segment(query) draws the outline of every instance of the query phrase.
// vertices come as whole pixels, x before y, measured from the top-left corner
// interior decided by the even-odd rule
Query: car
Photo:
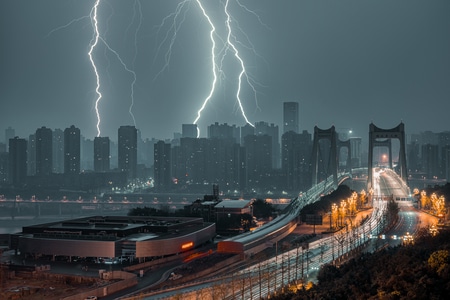
[[[86,300],[97,300],[98,299],[97,296],[89,296],[84,299]]]

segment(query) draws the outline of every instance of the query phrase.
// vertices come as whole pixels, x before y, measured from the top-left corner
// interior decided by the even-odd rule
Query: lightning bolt
[[[64,29],[70,26],[75,23],[84,20],[82,19],[87,19],[91,17],[88,14],[87,16],[83,16],[79,18],[74,19],[69,22],[66,24],[53,29],[46,35],[46,38],[50,37],[54,32]]]
[[[100,35],[98,28],[97,11],[100,1],[101,0],[96,0],[90,14],[92,26],[94,31],[93,36],[90,42],[90,48],[88,54],[92,67],[96,77],[96,87],[95,91],[97,95],[95,102],[95,110],[97,118],[96,129],[97,127],[97,137],[101,136],[100,125],[101,119],[98,106],[100,101],[102,97],[100,90],[100,78],[99,73],[92,54],[98,43]]]
[[[112,53],[116,56],[117,59],[126,71],[133,75],[133,79],[131,85],[131,103],[129,109],[129,113],[133,120],[134,124],[136,128],[136,121],[133,113],[132,108],[134,104],[134,89],[137,78],[136,73],[128,67],[120,56],[117,51],[114,50],[100,34],[98,26],[98,8],[100,4],[100,0],[96,0],[90,14],[92,27],[93,27],[93,36],[90,42],[90,47],[88,53],[89,58],[96,78],[96,86],[95,90],[97,97],[95,100],[95,110],[97,118],[96,129],[97,127],[97,136],[101,135],[100,125],[101,121],[101,118],[99,110],[99,103],[102,98],[102,94],[100,91],[101,86],[100,81],[100,75],[93,56],[93,52],[99,43],[100,42]],[[135,40],[136,38],[137,32],[135,34]],[[135,49],[135,51],[135,57],[137,54]],[[139,4],[139,11],[140,9],[140,2]],[[140,24],[139,26],[137,30],[139,30]],[[136,40],[135,41],[136,46]]]
[[[134,88],[137,78],[136,74],[133,70],[129,69],[118,53],[113,49],[110,46],[102,37],[99,37],[99,40],[101,40],[107,49],[114,54],[120,63],[126,71],[132,74],[133,78],[131,85],[131,99],[132,101],[129,110],[129,112],[133,120],[135,126],[136,128],[136,123],[134,115],[132,112],[132,108],[134,103]],[[98,100],[96,103],[96,108],[97,104]]]
[[[236,93],[236,98],[243,117],[247,123],[253,127],[256,127],[248,119],[245,113],[240,96],[241,89],[242,83],[242,77],[244,76],[247,82],[252,89],[256,98],[256,90],[250,81],[245,68],[244,62],[240,55],[238,50],[234,44],[231,40],[231,38],[236,39],[234,35],[232,35],[232,31],[230,23],[231,23],[231,17],[228,8],[229,0],[226,0],[224,8],[224,11],[227,17],[226,20],[226,25],[228,34],[227,35],[227,43],[233,49],[234,55],[239,62],[241,69],[238,78],[238,87]]]
[[[246,123],[254,127],[253,123],[250,122],[245,112],[241,95],[244,82],[250,87],[253,92],[257,109],[259,109],[257,98],[257,91],[253,83],[254,81],[249,75],[246,69],[244,61],[238,49],[237,44],[245,46],[237,40],[236,36],[233,32],[233,27],[237,27],[241,32],[250,46],[245,48],[255,51],[248,37],[240,28],[237,22],[235,22],[229,10],[229,0],[224,0],[223,9],[226,18],[225,23],[226,35],[222,37],[216,31],[217,26],[206,9],[203,0],[194,0],[210,28],[209,33],[209,37],[211,44],[211,70],[212,78],[209,91],[198,110],[193,124],[198,124],[204,110],[214,95],[219,78],[225,78],[226,75],[222,68],[228,52],[232,52],[234,58],[238,63],[240,67],[237,77],[237,87],[235,96],[237,105]],[[178,33],[185,19],[188,8],[184,9],[192,0],[184,0],[179,2],[174,12],[164,18],[158,28],[158,32],[169,20],[173,21],[163,40],[158,46],[156,57],[161,50],[162,44],[168,44],[168,49],[165,54],[164,59],[164,64],[162,68],[155,77],[155,79],[169,67],[170,59],[172,52],[172,48]],[[236,0],[237,5],[242,9],[256,17],[260,23],[264,25],[258,15],[240,2]],[[200,137],[200,130],[197,126],[197,137]],[[171,39],[168,35],[172,33]]]
[[[95,91],[96,95],[95,102],[95,112],[97,120],[96,126],[97,132],[97,136],[101,135],[100,125],[101,123],[101,117],[99,107],[100,102],[103,96],[101,92],[101,86],[100,73],[94,58],[94,53],[97,47],[101,42],[105,47],[105,55],[107,50],[108,51],[114,54],[117,59],[124,69],[134,77],[131,83],[131,95],[130,93],[131,103],[128,111],[136,128],[136,120],[132,111],[134,104],[134,91],[137,78],[136,73],[131,69],[127,65],[116,50],[114,50],[102,36],[99,29],[98,11],[101,0],[96,0],[91,9],[89,15],[83,16],[72,20],[66,24],[58,27],[50,31],[46,36],[47,38],[57,31],[68,27],[77,22],[79,22],[85,19],[90,19],[93,32],[92,38],[89,43],[89,48],[88,55],[96,80],[96,86]],[[137,55],[137,37],[142,21],[142,12],[140,0],[135,0],[133,9],[135,10],[132,19],[133,21],[136,17],[136,13],[139,13],[139,20],[134,36],[134,46],[135,50],[132,65],[134,66]],[[112,15],[111,14],[106,21],[107,24]],[[106,35],[107,28],[104,33]],[[126,31],[130,30],[128,27]]]
[[[216,43],[214,38],[214,34],[216,30],[214,25],[203,6],[200,0],[196,0],[196,1],[200,8],[204,16],[207,20],[211,28],[210,33],[210,39],[212,44],[211,51],[211,58],[213,78],[210,91],[208,95],[203,102],[203,103],[197,113],[197,116],[193,123],[193,124],[197,124],[201,116],[201,114],[204,109],[214,93],[215,88],[217,80],[217,70],[215,52],[216,54]],[[197,139],[200,135],[200,130],[197,125]]]
[[[170,32],[173,32],[169,42],[168,49],[164,56],[164,65],[156,75],[154,78],[154,82],[169,66],[172,52],[172,48],[175,42],[179,31],[186,18],[186,15],[189,8],[184,9],[187,4],[189,4],[191,0],[184,0],[178,4],[174,12],[166,16],[162,21],[158,27],[157,36],[168,20],[172,19],[172,22],[164,37],[162,41],[159,45],[157,49],[153,64],[155,64],[160,51],[162,47],[166,43],[169,38]],[[184,10],[183,15],[181,21],[179,18],[183,10]]]

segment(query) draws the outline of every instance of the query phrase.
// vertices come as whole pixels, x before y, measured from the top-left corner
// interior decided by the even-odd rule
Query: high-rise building
[[[350,140],[351,164],[352,168],[357,168],[361,167],[362,147],[362,139],[359,137],[350,137],[349,140]]]
[[[283,133],[290,131],[297,133],[299,132],[299,103],[297,102],[284,102],[283,105]]]
[[[421,169],[420,156],[419,157],[420,149],[419,145],[416,141],[412,141],[411,143],[407,145],[407,158],[408,174],[412,174],[417,172]]]
[[[27,174],[28,176],[32,176],[36,175],[36,134],[30,134],[29,136],[27,148]]]
[[[445,158],[445,179],[448,181],[446,182],[450,182],[450,148],[447,147],[444,152],[443,154]]]
[[[305,130],[301,134],[290,131],[287,132],[282,135],[282,170],[285,177],[285,188],[288,190],[297,192],[309,189],[311,183],[310,178],[311,178],[310,171],[310,162],[312,150],[312,135]]]
[[[245,137],[251,135],[255,135],[255,128],[249,124],[248,123],[246,124],[239,129],[241,129],[240,136],[240,144],[243,145],[244,145],[245,141]]]
[[[118,130],[118,164],[119,170],[127,173],[128,179],[135,179],[137,174],[137,129],[133,126],[121,126]]]
[[[426,175],[428,179],[436,177],[438,177],[440,172],[439,171],[439,161],[438,156],[439,150],[438,145],[426,144],[427,145],[422,145],[422,170]]]
[[[10,125],[9,127],[5,129],[5,143],[8,148],[9,140],[14,138],[16,136],[16,132]]]
[[[238,143],[240,134],[239,133],[239,128],[235,125],[231,126],[226,123],[222,124],[220,124],[217,122],[207,127],[209,128],[208,129],[208,138],[219,139],[224,139],[233,140],[234,143]]]
[[[9,180],[12,185],[16,187],[22,186],[26,183],[27,169],[27,142],[25,139],[21,139],[16,137],[9,140]]]
[[[247,181],[248,187],[256,187],[261,188],[269,186],[270,176],[272,172],[272,137],[268,135],[263,135],[259,136],[253,135],[249,135],[244,138],[244,145],[246,156],[246,161]]]
[[[9,155],[8,151],[5,150],[0,152],[0,185],[8,183],[9,177]],[[5,144],[3,143],[2,143],[3,145]]]
[[[64,132],[60,129],[54,129],[53,132],[53,173],[57,173],[61,174],[64,173]]]
[[[446,174],[446,155],[445,155],[447,150],[450,146],[450,131],[445,131],[437,134],[438,139],[439,155],[439,165],[440,169],[439,178],[445,178]]]
[[[110,169],[110,142],[109,137],[95,137],[94,140],[94,171],[97,172],[108,172]]]
[[[15,137],[15,130],[11,127],[7,127],[9,128],[5,129],[5,143],[8,150],[8,146],[9,140]]]
[[[80,161],[81,166],[81,170],[93,170],[94,168],[94,141],[91,139],[86,138],[83,136],[81,136],[81,148],[80,152],[81,162]]]
[[[73,125],[72,126],[64,130],[64,174],[79,174],[80,172],[80,130]]]
[[[171,145],[163,141],[159,141],[154,144],[154,174],[155,188],[158,190],[162,190],[170,188],[172,182],[171,167]]]
[[[279,131],[278,126],[277,126],[272,123],[270,125],[266,122],[256,122],[255,125],[255,134],[258,136],[263,135],[267,135],[271,136],[272,140],[272,167],[275,169],[280,169],[280,159],[281,161],[280,154]]]
[[[41,176],[46,175],[50,175],[53,169],[52,166],[52,160],[53,156],[52,153],[53,149],[52,142],[53,139],[52,134],[52,130],[44,126],[36,130],[36,175]]]
[[[197,124],[182,124],[182,137],[185,138],[196,138],[198,133]]]

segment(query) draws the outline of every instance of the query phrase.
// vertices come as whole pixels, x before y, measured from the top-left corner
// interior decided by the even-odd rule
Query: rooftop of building
[[[217,203],[215,207],[218,208],[244,208],[252,204],[252,200],[222,200],[221,202]]]
[[[202,218],[182,217],[137,216],[93,216],[29,226],[22,227],[22,234],[29,234],[39,238],[70,239],[109,240],[116,240],[125,239],[137,241],[152,239],[164,239],[170,237],[182,236],[200,230],[211,223],[204,223]]]

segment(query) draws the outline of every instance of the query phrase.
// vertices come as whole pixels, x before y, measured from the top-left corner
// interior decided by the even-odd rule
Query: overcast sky
[[[450,130],[450,1],[397,0],[349,1],[249,0],[229,0],[228,10],[232,16],[231,24],[235,38],[231,39],[243,60],[250,81],[255,89],[256,95],[244,76],[240,95],[243,109],[250,123],[264,121],[278,125],[282,133],[282,101],[296,101],[300,102],[300,129],[312,132],[315,125],[324,130],[334,125],[338,131],[353,129],[354,135],[367,139],[370,122],[385,129],[393,128],[403,120],[407,134],[429,130],[437,132]],[[171,138],[174,132],[181,132],[181,124],[193,123],[201,106],[210,93],[213,74],[210,33],[211,28],[196,1],[183,1],[167,0],[100,0],[97,16],[100,39],[91,53],[99,74],[101,97],[99,105],[101,135],[117,140],[117,128],[122,125],[136,125],[143,137]],[[8,125],[16,129],[16,135],[26,138],[41,126],[64,129],[73,125],[79,127],[84,136],[91,139],[97,136],[95,104],[96,98],[96,77],[88,55],[95,34],[90,16],[95,0],[1,0],[0,5],[0,137]],[[205,107],[198,121],[202,136],[206,136],[206,127],[214,122],[243,125],[245,121],[236,99],[240,66],[232,47],[224,48],[227,37],[224,1],[204,1],[205,9],[216,27],[217,67],[221,66],[214,93]],[[181,15],[173,19],[177,6]]]

